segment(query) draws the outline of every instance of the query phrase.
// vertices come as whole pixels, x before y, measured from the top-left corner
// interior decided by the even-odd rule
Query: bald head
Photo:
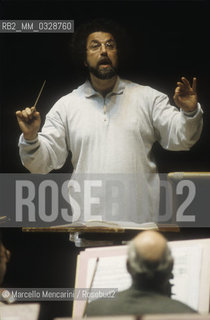
[[[165,237],[156,231],[144,231],[137,235],[130,243],[128,247],[128,251],[127,268],[132,277],[134,286],[136,285],[141,288],[155,290],[161,292],[170,296],[171,292],[171,286],[169,280],[171,278],[173,266],[173,258],[171,254],[171,251],[167,244]]]
[[[162,257],[166,250],[167,246],[167,242],[165,238],[159,233],[156,231],[149,230],[143,232],[139,234],[133,239],[133,243],[136,249],[137,254],[142,257],[142,259],[153,262],[159,261]]]

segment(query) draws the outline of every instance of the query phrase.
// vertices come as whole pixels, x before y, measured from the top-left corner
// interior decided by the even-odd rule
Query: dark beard
[[[101,61],[97,66],[96,68],[89,66],[89,64],[87,64],[88,69],[90,73],[91,73],[96,77],[102,80],[110,79],[114,77],[117,73],[117,69],[115,68],[110,64],[110,66],[109,67],[100,69],[100,65],[103,63]],[[104,63],[106,63],[105,60]],[[107,61],[107,62],[111,63],[108,61]]]

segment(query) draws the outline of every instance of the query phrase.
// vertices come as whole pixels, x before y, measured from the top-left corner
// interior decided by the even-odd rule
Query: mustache
[[[104,64],[110,64],[112,67],[112,63],[110,59],[108,58],[102,58],[97,64],[97,66]]]

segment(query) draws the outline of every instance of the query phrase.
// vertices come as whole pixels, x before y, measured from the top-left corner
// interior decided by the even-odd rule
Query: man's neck
[[[140,291],[153,292],[170,297],[171,297],[171,288],[172,286],[170,282],[168,281],[164,283],[162,283],[162,285],[156,280],[148,282],[148,281],[143,278],[145,277],[141,277],[141,279],[137,279],[133,280],[132,284],[132,288],[133,288]]]
[[[93,88],[102,95],[104,96],[111,91],[114,87],[117,80],[117,76],[112,77],[114,78],[103,80],[96,77],[91,73],[90,74],[90,78]]]

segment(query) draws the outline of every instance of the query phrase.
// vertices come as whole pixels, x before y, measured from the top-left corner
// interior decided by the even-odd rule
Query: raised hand
[[[19,124],[20,128],[23,133],[25,139],[30,140],[31,140],[35,139],[40,128],[41,122],[41,120],[40,113],[35,110],[37,109],[33,106],[32,108],[28,107],[23,110],[18,110],[16,113],[17,120]]]
[[[182,109],[186,112],[191,112],[197,109],[197,97],[196,86],[197,80],[194,76],[192,86],[192,88],[188,80],[184,77],[181,78],[182,82],[177,82],[177,88],[176,86],[174,97],[173,96],[174,101],[178,107]]]

